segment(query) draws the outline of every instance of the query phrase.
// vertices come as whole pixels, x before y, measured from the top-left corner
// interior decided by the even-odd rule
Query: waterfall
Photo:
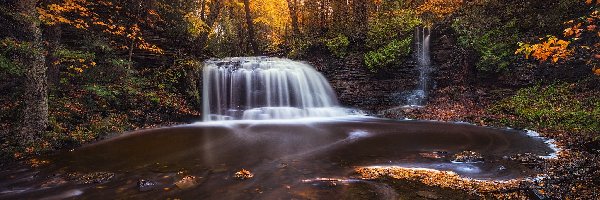
[[[285,59],[262,57],[245,57],[206,61],[203,70],[203,103],[204,121],[235,120],[293,119],[311,117],[331,117],[348,115],[346,110],[340,107],[334,92],[325,78],[308,64]]]
[[[417,67],[419,71],[419,76],[417,88],[407,95],[406,100],[406,104],[409,106],[423,106],[426,101],[428,91],[429,75],[431,71],[430,44],[430,37],[431,29],[429,28],[419,27],[421,28],[416,28],[415,34],[416,42],[416,47],[415,56],[417,63]]]

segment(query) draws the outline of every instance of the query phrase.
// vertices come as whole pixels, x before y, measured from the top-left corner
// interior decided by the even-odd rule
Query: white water
[[[431,71],[430,44],[430,38],[431,28],[417,28],[415,32],[416,46],[415,57],[417,61],[419,73],[419,78],[417,88],[407,95],[406,100],[406,104],[409,106],[423,106],[425,103],[427,98],[429,86],[429,75]]]
[[[211,60],[206,62],[203,71],[203,103],[204,121],[243,120],[292,119],[314,117],[335,117],[348,115],[346,109],[341,108],[332,89],[326,79],[310,65],[286,59],[262,57],[253,57],[241,58],[228,58],[220,60]]]

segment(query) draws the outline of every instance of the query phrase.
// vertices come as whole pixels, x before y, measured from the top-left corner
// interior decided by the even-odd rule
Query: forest
[[[118,0],[0,0],[0,164],[2,170],[14,165],[37,166],[49,162],[42,158],[114,138],[128,132],[195,123],[208,113],[203,107],[203,79],[210,61],[235,57],[274,57],[301,61],[312,66],[328,80],[341,106],[358,109],[366,115],[383,118],[464,122],[480,126],[538,131],[541,136],[554,140],[562,150],[556,159],[545,160],[525,153],[513,158],[529,169],[543,172],[545,179],[520,182],[510,189],[479,189],[480,196],[460,196],[455,198],[600,199],[600,0]],[[431,69],[427,72],[426,103],[418,107],[403,107],[395,99],[421,84],[415,55],[424,41],[419,34],[430,36]],[[470,195],[473,188],[433,184],[438,187]],[[416,199],[444,199],[444,190],[436,194],[418,193]],[[0,199],[17,197],[9,193],[1,192]],[[10,184],[0,178],[0,187],[9,188]],[[397,193],[409,189],[393,186]],[[219,174],[217,167],[210,173]],[[388,175],[384,182],[395,176]],[[260,199],[267,196],[251,196]],[[315,196],[300,196],[309,199]]]

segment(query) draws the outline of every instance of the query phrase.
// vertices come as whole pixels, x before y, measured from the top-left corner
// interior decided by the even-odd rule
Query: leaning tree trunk
[[[47,86],[47,78],[45,64],[45,57],[43,53],[42,40],[42,34],[37,16],[36,5],[39,0],[19,0],[17,3],[18,12],[24,17],[23,22],[23,42],[29,43],[31,52],[26,55],[22,55],[22,60],[25,67],[25,77],[24,94],[23,98],[24,102],[23,118],[22,127],[20,131],[20,137],[24,143],[30,143],[38,140],[46,129],[48,124],[48,109]]]
[[[250,5],[249,0],[244,0],[244,3],[245,15],[248,31],[248,40],[250,48],[253,52],[252,52],[255,56],[258,52],[258,47],[256,43],[254,27],[251,15]]]

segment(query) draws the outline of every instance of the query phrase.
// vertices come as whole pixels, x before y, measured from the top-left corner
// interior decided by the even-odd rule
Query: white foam
[[[361,130],[357,130],[350,132],[350,133],[348,137],[348,139],[354,140],[355,139],[367,137],[369,136],[369,133],[367,131]]]
[[[553,139],[549,139],[541,136],[540,133],[532,130],[525,129],[526,132],[528,136],[535,138],[538,138],[544,141],[544,142],[549,148],[553,150],[553,152],[546,156],[539,156],[540,158],[545,159],[554,159],[558,158],[558,154],[563,150],[555,143],[557,142]]]

